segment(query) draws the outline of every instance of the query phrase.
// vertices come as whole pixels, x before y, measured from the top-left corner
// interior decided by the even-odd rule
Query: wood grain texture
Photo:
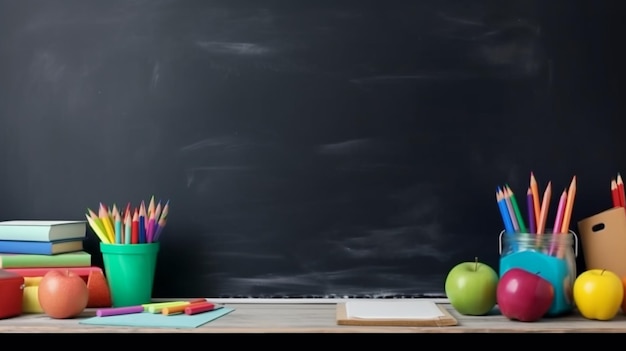
[[[0,320],[0,333],[214,333],[583,333],[626,333],[626,315],[620,314],[612,321],[595,321],[585,319],[576,313],[566,316],[543,319],[537,322],[527,323],[511,321],[498,314],[483,316],[461,316],[448,304],[444,305],[447,310],[459,323],[455,326],[360,326],[338,325],[336,319],[336,304],[244,304],[226,304],[236,309],[232,313],[197,328],[186,329],[117,327],[85,325],[79,324],[80,319],[95,316],[95,309],[87,309],[78,318],[63,320],[54,320],[42,314],[32,314]]]

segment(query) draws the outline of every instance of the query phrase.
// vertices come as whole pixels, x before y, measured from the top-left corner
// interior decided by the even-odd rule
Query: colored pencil
[[[528,187],[527,194],[527,209],[529,221],[529,232],[532,233],[536,233],[536,222],[534,206],[534,202],[533,195],[532,191],[530,187]]]
[[[138,222],[139,226],[139,238],[138,242],[141,243],[146,243],[146,210],[144,201],[142,201],[140,205],[139,212]]]
[[[155,200],[154,195],[153,195],[150,200],[149,203],[147,210],[147,215],[149,218],[151,214],[154,213],[155,209]]]
[[[127,244],[131,244],[132,242],[132,220],[129,209],[127,210],[125,214],[124,225],[124,243]]]
[[[549,181],[547,185],[543,195],[539,218],[537,222],[537,234],[544,234],[547,219],[551,196],[551,181]]]
[[[119,212],[118,211],[118,208],[115,203],[114,203],[112,207],[110,212],[109,213],[110,218],[114,219],[115,215],[115,213]]]
[[[99,217],[102,223],[106,233],[109,239],[109,242],[114,243],[115,241],[115,236],[113,226],[108,210],[104,204],[100,202],[99,211]]]
[[[152,195],[148,205],[142,200],[140,205],[132,209],[129,201],[125,208],[119,207],[114,203],[110,208],[104,203],[100,201],[97,213],[87,208],[86,218],[101,242],[109,243],[122,244],[150,243],[157,241],[166,224],[169,207],[169,201],[163,206],[160,200],[157,202]]]
[[[139,211],[135,210],[132,218],[131,237],[131,244],[135,244],[139,243],[139,227],[138,212]]]
[[[527,233],[527,229],[524,222],[517,200],[514,193],[508,185],[505,186],[509,196],[517,221],[518,226],[521,233]]]
[[[618,173],[617,176],[617,182],[616,180],[617,185],[619,198],[619,202],[621,207],[626,207],[626,201],[625,197],[626,195],[625,193],[623,180],[620,173]]]
[[[113,212],[114,218],[115,238],[115,243],[119,244],[123,244],[122,237],[122,221],[118,210],[115,206]]]
[[[503,196],[509,216],[513,225],[514,231],[515,232],[519,232],[520,229],[516,216],[511,200],[510,196],[506,189],[506,187],[505,186],[502,190]]]
[[[533,206],[535,215],[535,222],[538,223],[540,216],[540,200],[539,193],[538,184],[535,177],[533,172],[531,172],[530,181],[530,185],[533,196],[533,200],[534,204]]]
[[[573,176],[568,191],[567,196],[567,200],[564,211],[563,218],[562,226],[560,230],[561,233],[569,233],[569,228],[574,201],[577,186],[576,183],[576,176]]]
[[[132,203],[128,202],[124,212],[125,214],[129,214],[130,216],[131,212],[131,204]]]
[[[154,236],[156,236],[156,233],[158,229],[159,225],[158,226],[158,221],[160,218],[161,213],[162,209],[161,201],[159,200],[156,206],[154,214],[155,221],[154,228],[154,232],[153,239],[154,241]]]
[[[162,219],[167,220],[167,217],[169,213],[169,201],[168,199],[163,207],[161,214],[159,218]]]
[[[514,233],[514,230],[512,222],[507,208],[505,202],[503,198],[503,194],[500,188],[498,187],[496,191],[496,199],[504,225],[505,229],[505,232],[510,233]]]
[[[101,232],[104,233],[106,233],[103,224],[98,215],[94,211],[89,208],[87,208],[89,215],[93,220],[94,223],[99,227]]]
[[[568,190],[564,189],[559,199],[556,215],[555,216],[555,220],[553,228],[553,234],[558,234],[562,233],[561,229],[564,218],[565,205],[567,200],[567,191]]]
[[[153,241],[158,241],[163,230],[166,224],[166,223],[165,219],[161,218],[158,223],[158,227],[154,236]]]
[[[103,232],[101,228],[95,223],[94,219],[87,214],[86,213],[86,218],[90,226],[94,232],[102,242],[106,243],[110,243],[109,239],[107,234]]]
[[[613,207],[619,207],[622,205],[621,204],[620,198],[618,192],[618,187],[615,179],[612,179],[611,182],[611,195]]]
[[[569,232],[569,227],[571,219],[576,191],[577,187],[576,176],[573,176],[572,180],[568,189],[567,200],[563,216],[563,222],[561,228],[561,233],[565,233],[565,234]],[[561,245],[560,245],[557,252],[557,257],[562,258],[565,253],[565,248]]]
[[[154,234],[155,234],[154,230],[155,226],[154,212],[152,212],[149,216],[147,229],[146,232],[146,239],[148,243],[149,243],[153,242]]]
[[[567,192],[565,188],[561,195],[559,200],[553,228],[553,235],[559,234],[561,233],[561,229],[567,198]],[[553,254],[557,240],[553,238],[551,244],[548,254],[552,255]]]

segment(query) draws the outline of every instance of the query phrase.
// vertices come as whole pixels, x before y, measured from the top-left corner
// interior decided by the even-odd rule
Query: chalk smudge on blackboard
[[[352,153],[360,149],[367,147],[371,144],[372,140],[363,138],[364,139],[355,139],[342,141],[334,143],[330,143],[318,146],[318,151],[322,154],[347,155]]]
[[[39,51],[34,55],[30,71],[31,75],[34,80],[41,79],[47,82],[56,82],[63,78],[67,70],[66,64],[61,61],[54,53],[47,51]]]
[[[269,48],[264,46],[252,43],[238,42],[226,42],[204,41],[199,41],[195,44],[202,49],[208,52],[215,54],[242,55],[257,55],[255,56],[265,55],[271,52]]]
[[[215,148],[230,149],[237,148],[249,145],[243,138],[231,136],[221,136],[219,137],[209,137],[196,142],[191,143],[181,147],[180,150],[182,152],[187,152],[196,151],[202,149],[211,148]]]
[[[159,62],[156,62],[153,66],[151,79],[151,83],[150,85],[151,89],[157,88],[156,87],[159,81],[160,75],[160,66]]]

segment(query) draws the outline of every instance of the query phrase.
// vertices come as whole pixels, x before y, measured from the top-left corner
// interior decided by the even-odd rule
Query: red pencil
[[[618,173],[617,176],[617,186],[619,198],[619,203],[621,207],[626,207],[626,196],[624,188],[624,184],[620,173]]]
[[[613,207],[619,207],[620,205],[620,201],[619,197],[617,184],[615,179],[612,179],[611,182],[611,195]]]
[[[132,218],[131,235],[131,243],[136,245],[139,241],[139,225],[138,212],[136,208],[135,210]]]

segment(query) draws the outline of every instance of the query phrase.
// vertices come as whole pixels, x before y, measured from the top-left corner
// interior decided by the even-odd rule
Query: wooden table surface
[[[189,329],[120,327],[85,325],[79,323],[80,319],[95,316],[95,309],[87,309],[77,318],[61,320],[52,319],[43,314],[25,314],[21,316],[0,320],[0,333],[156,333],[160,332],[199,333],[448,333],[487,332],[491,333],[504,332],[563,333],[598,332],[626,332],[626,315],[620,313],[616,318],[610,321],[596,321],[584,319],[575,312],[570,315],[543,319],[537,322],[527,323],[508,320],[500,314],[476,317],[459,315],[449,304],[443,304],[459,322],[458,326],[435,327],[411,327],[347,326],[337,325],[335,317],[336,303],[297,304],[245,303],[227,303],[226,306],[234,308],[233,312],[196,328]]]

